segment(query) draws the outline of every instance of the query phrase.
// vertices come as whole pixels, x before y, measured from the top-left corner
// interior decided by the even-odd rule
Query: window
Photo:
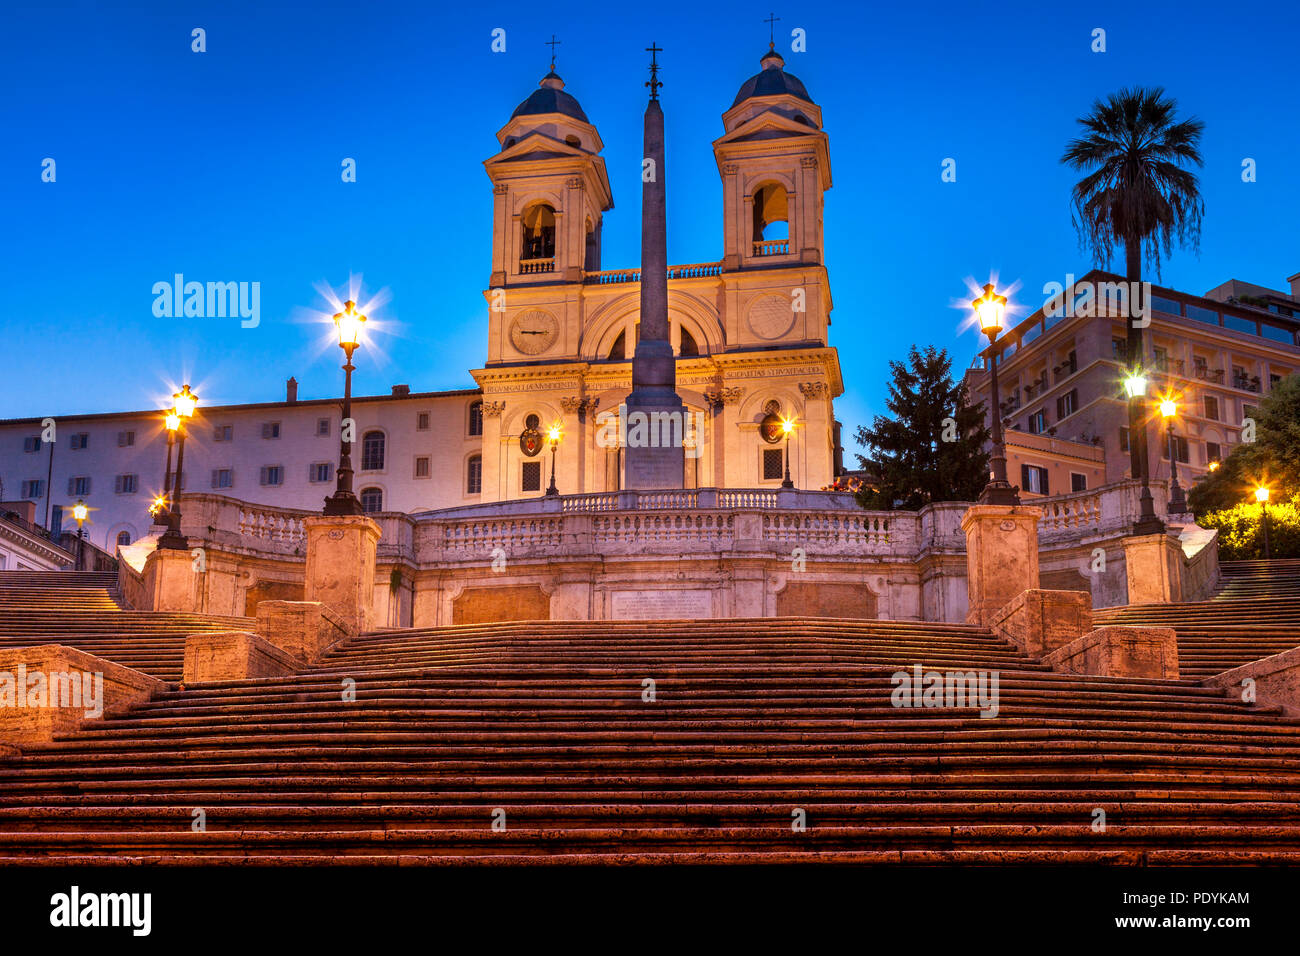
[[[88,433],[74,433],[71,437],[71,448],[74,450],[85,450],[88,446]]]
[[[1211,442],[1206,442],[1206,463],[1219,462],[1222,460],[1221,455],[1221,447],[1219,443]]]
[[[781,480],[784,476],[784,450],[779,449],[762,449],[762,480]]]
[[[521,490],[525,492],[541,490],[541,463],[537,461],[522,462],[521,485]]]
[[[1219,313],[1213,310],[1198,306],[1187,304],[1185,313],[1187,317],[1203,322],[1214,325],[1219,325]],[[1160,300],[1156,299],[1156,307],[1160,308],[1159,304]]]
[[[1057,413],[1058,421],[1074,413],[1077,409],[1077,401],[1078,399],[1077,390],[1073,389],[1071,391],[1057,399]]]
[[[1127,452],[1130,450],[1129,443],[1129,429],[1126,427],[1121,427],[1119,431],[1120,433],[1120,448],[1121,452]]]
[[[282,466],[264,466],[261,468],[260,483],[264,486],[280,486],[283,482],[283,470]]]
[[[1047,425],[1046,420],[1045,411],[1040,409],[1029,417],[1028,429],[1031,434],[1040,434],[1046,431]]]
[[[217,489],[229,488],[233,487],[233,469],[216,469],[212,471],[211,480],[211,487]]]
[[[317,422],[316,433],[317,437],[328,437],[331,432],[331,423],[329,418],[320,418]]]
[[[21,493],[20,497],[26,499],[36,499],[44,496],[44,480],[27,480],[22,482],[21,487]]]
[[[385,462],[385,437],[383,432],[377,431],[371,431],[364,434],[362,441],[362,470],[383,470]]]
[[[431,460],[429,456],[416,456],[414,463],[414,478],[430,478],[430,470]]]
[[[280,439],[280,422],[267,422],[262,424],[262,438],[268,440]]]
[[[30,453],[39,452],[42,444],[40,436],[28,436],[24,438],[23,447],[24,452]]]
[[[470,495],[481,494],[482,482],[482,461],[481,456],[475,455],[468,458],[466,477],[466,493]]]
[[[1022,464],[1021,469],[1021,483],[1024,491],[1031,493],[1043,495],[1049,494],[1048,470],[1044,467]]]
[[[324,483],[330,481],[332,468],[331,463],[326,462],[324,463],[314,463],[309,466],[309,482],[316,483]]]
[[[82,497],[88,496],[91,492],[92,483],[90,476],[77,476],[69,478],[68,489],[68,495]]]
[[[137,490],[138,476],[134,474],[121,474],[116,476],[115,483],[115,494],[135,494]]]
[[[1189,446],[1186,438],[1179,436],[1173,436],[1173,443],[1177,461],[1181,463],[1189,463]],[[1168,460],[1169,456],[1169,443],[1167,435],[1166,440],[1162,442],[1162,458]]]
[[[1151,306],[1156,310],[1171,315],[1177,316],[1181,314],[1181,307],[1179,302],[1158,296],[1153,295],[1151,298]],[[1207,320],[1217,324],[1217,313],[1209,313],[1215,317]],[[1188,306],[1188,316],[1192,315],[1191,310],[1198,307]],[[1208,312],[1209,310],[1200,309],[1201,312]]]
[[[130,447],[134,445],[135,441],[135,432],[130,430],[118,432],[118,447]]]
[[[1220,414],[1218,397],[1206,395],[1203,399],[1205,417],[1214,421],[1220,421]]]
[[[1087,476],[1083,474],[1071,472],[1071,492],[1082,492],[1087,490]]]
[[[219,442],[230,442],[233,438],[233,426],[228,424],[214,426],[214,441]]]
[[[483,403],[480,401],[475,401],[469,405],[469,436],[481,436],[483,433]]]
[[[365,513],[375,513],[383,511],[383,493],[381,489],[374,487],[369,487],[362,490],[359,497],[361,502],[362,508]]]
[[[754,194],[753,207],[753,241],[757,242],[788,239],[789,200],[786,189],[778,183],[769,183],[759,188]]]
[[[421,431],[429,431],[431,422],[431,414],[427,411],[417,412],[416,430]]]
[[[528,208],[521,217],[522,231],[522,239],[521,260],[553,259],[555,255],[555,241],[556,221],[555,212],[551,206],[541,203]]]
[[[698,344],[692,334],[687,329],[681,328],[680,335],[679,353],[680,357],[698,356],[700,353]]]
[[[125,531],[120,531],[116,537],[116,542],[118,546],[127,546],[131,544],[131,536],[129,532]]]
[[[619,333],[615,341],[611,347],[608,357],[611,360],[625,360],[626,356],[626,330]]]
[[[1127,343],[1125,339],[1117,338],[1112,338],[1112,357],[1122,362],[1127,362]]]

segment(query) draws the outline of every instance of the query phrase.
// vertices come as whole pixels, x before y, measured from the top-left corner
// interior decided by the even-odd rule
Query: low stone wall
[[[1007,603],[992,619],[989,626],[997,634],[1009,640],[1031,657],[1040,657],[1076,641],[1092,629],[1092,609],[1090,596],[1087,592],[1034,589],[1027,589]]]
[[[1106,626],[1095,630],[1043,656],[1042,662],[1061,672],[1083,675],[1176,680],[1179,676],[1178,652],[1176,634],[1173,628],[1116,626]]]
[[[283,676],[295,673],[306,666],[304,661],[288,653],[255,634],[240,631],[194,633],[187,636],[182,680],[187,684],[214,681]]]
[[[1300,648],[1293,649],[1240,666],[1203,680],[1203,685],[1222,688],[1228,693],[1245,701],[1280,708],[1290,717],[1300,717]]]

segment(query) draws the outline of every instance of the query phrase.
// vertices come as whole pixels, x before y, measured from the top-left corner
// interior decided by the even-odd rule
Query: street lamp
[[[177,454],[176,469],[170,490],[170,510],[167,517],[167,529],[158,541],[158,548],[168,550],[188,550],[188,540],[180,533],[181,523],[180,498],[183,481],[183,460],[186,436],[186,422],[194,415],[199,399],[192,391],[189,384],[185,384],[181,390],[173,395],[174,411],[167,416],[167,426],[171,429],[173,415],[177,440]]]
[[[780,423],[785,442],[785,474],[781,487],[787,489],[794,489],[791,473],[790,464],[790,439],[796,426],[795,419],[782,418]]]
[[[1139,515],[1133,526],[1133,535],[1158,534],[1164,532],[1165,526],[1155,513],[1149,482],[1146,448],[1146,426],[1142,410],[1147,390],[1147,379],[1140,368],[1134,368],[1124,380],[1124,389],[1129,401],[1130,437],[1131,450],[1135,441],[1140,443],[1139,468],[1141,482]]]
[[[1264,547],[1264,556],[1266,560],[1271,558],[1270,550],[1268,517],[1267,506],[1270,494],[1270,489],[1266,486],[1261,486],[1256,488],[1254,493],[1257,501],[1261,506]]]
[[[997,369],[997,353],[992,351],[992,347],[1003,328],[1007,297],[997,294],[993,283],[986,283],[983,295],[973,300],[972,304],[979,322],[981,332],[987,336],[991,347],[988,356],[990,371],[992,438],[991,476],[980,496],[979,503],[987,505],[1017,506],[1021,504],[1017,491],[1008,481]]]
[[[558,496],[558,490],[556,482],[556,451],[562,435],[561,426],[557,423],[550,426],[547,433],[547,438],[552,451],[552,467],[549,487],[546,492],[546,496]]]
[[[325,499],[324,514],[328,516],[347,516],[363,514],[364,510],[353,490],[353,472],[351,456],[351,379],[354,368],[352,361],[354,350],[359,347],[361,334],[367,316],[356,310],[355,304],[351,299],[345,303],[343,311],[332,316],[338,332],[340,347],[345,351],[345,387],[340,434],[341,446],[335,494]]]
[[[1167,509],[1168,515],[1186,514],[1187,508],[1182,489],[1178,481],[1177,473],[1176,448],[1173,426],[1174,418],[1177,413],[1177,403],[1172,399],[1166,396],[1160,403],[1160,412],[1167,425],[1167,435],[1171,472],[1171,486]]]
[[[162,494],[155,498],[150,510],[154,518],[154,523],[160,525],[167,525],[168,505],[171,492],[171,476],[172,456],[176,433],[180,427],[181,419],[178,413],[174,410],[165,414],[164,422],[167,435],[167,449],[163,488]]]
[[[77,533],[78,543],[75,570],[82,570],[84,563],[84,523],[88,515],[88,508],[80,498],[72,510],[78,529]]]

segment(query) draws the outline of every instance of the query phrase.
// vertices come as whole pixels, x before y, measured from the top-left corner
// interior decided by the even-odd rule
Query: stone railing
[[[302,519],[310,513],[241,503],[239,507],[238,522],[238,532],[242,537],[259,539],[280,544],[297,544],[305,542],[306,535]]]
[[[1043,515],[1039,525],[1039,538],[1046,541],[1123,533],[1134,524],[1140,513],[1140,482],[1128,479],[1092,490],[1048,497],[1027,499],[1025,505],[1039,508]],[[1166,516],[1167,484],[1162,478],[1150,481],[1155,513],[1163,520]]]
[[[754,241],[752,245],[752,255],[756,257],[763,257],[789,254],[789,239],[781,240],[764,240]]]

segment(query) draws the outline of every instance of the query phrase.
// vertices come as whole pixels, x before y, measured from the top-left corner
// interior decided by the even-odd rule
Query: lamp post
[[[175,405],[173,414],[176,418],[177,450],[176,468],[170,490],[170,510],[167,517],[167,529],[158,541],[158,548],[168,550],[188,550],[188,541],[181,533],[181,520],[180,501],[183,478],[183,460],[186,436],[185,423],[193,416],[199,399],[191,390],[189,384],[185,384],[181,390],[173,395]]]
[[[172,463],[173,447],[175,443],[176,432],[180,427],[180,415],[174,410],[166,413],[164,421],[167,438],[167,447],[166,462],[162,496],[156,497],[150,510],[153,515],[155,524],[162,525],[167,525],[168,505],[171,493]]]
[[[84,523],[88,515],[88,509],[83,500],[79,499],[72,511],[77,524],[77,533],[78,543],[75,570],[84,570]]]
[[[1160,412],[1167,425],[1167,439],[1171,470],[1171,484],[1167,510],[1169,515],[1186,514],[1187,507],[1177,475],[1176,447],[1173,426],[1175,416],[1177,412],[1177,404],[1171,398],[1165,398],[1160,403]]]
[[[559,495],[556,479],[556,452],[562,433],[559,424],[552,424],[548,430],[547,437],[552,453],[552,465],[550,483],[545,496],[555,496]]]
[[[359,347],[362,328],[368,317],[356,310],[354,301],[348,299],[343,311],[333,316],[339,337],[339,344],[345,353],[345,386],[340,434],[341,446],[335,494],[325,499],[324,514],[328,516],[350,516],[363,514],[364,510],[353,490],[353,472],[351,454],[351,395],[352,359],[355,349]]]
[[[1255,491],[1255,497],[1261,506],[1264,547],[1264,556],[1266,560],[1271,558],[1270,548],[1268,515],[1267,508],[1270,492],[1269,488],[1265,486],[1260,486]]]
[[[972,301],[981,330],[988,338],[990,345],[989,354],[992,432],[991,476],[980,496],[979,504],[989,505],[1016,506],[1021,504],[1016,488],[1008,481],[1003,430],[1001,420],[999,384],[997,374],[997,353],[993,351],[993,346],[1003,327],[1007,297],[996,293],[994,285],[987,282],[982,296]]]
[[[1155,513],[1149,482],[1146,448],[1146,427],[1142,409],[1147,390],[1147,380],[1140,368],[1135,368],[1124,380],[1124,388],[1129,401],[1130,421],[1130,443],[1141,442],[1138,456],[1141,485],[1139,504],[1139,515],[1133,526],[1133,535],[1158,534],[1164,532],[1165,526]]]
[[[794,431],[796,423],[793,419],[781,418],[781,428],[784,436],[785,444],[785,474],[781,487],[785,489],[793,489],[794,485],[791,474],[790,461],[790,438]]]

